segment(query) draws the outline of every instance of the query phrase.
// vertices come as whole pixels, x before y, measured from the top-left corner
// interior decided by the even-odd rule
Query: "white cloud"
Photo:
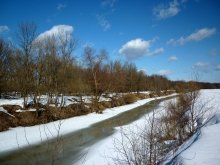
[[[116,0],[104,0],[101,2],[101,6],[105,7],[109,7],[113,8],[116,2]]]
[[[211,64],[207,62],[198,62],[194,64],[193,67],[196,68],[205,68],[209,66]]]
[[[61,36],[69,38],[72,34],[74,29],[73,26],[67,25],[57,25],[55,26],[54,26],[49,30],[42,33],[37,37],[37,40],[39,40],[49,37],[54,37],[52,36],[57,37],[63,37]]]
[[[132,40],[127,42],[127,43],[123,45],[119,51],[119,54],[123,54],[124,55],[128,58],[133,59],[131,58],[135,58],[145,55],[148,51],[149,53],[150,43],[152,41],[146,41],[139,38]]]
[[[168,59],[169,62],[175,61],[179,59],[175,56],[170,56]]]
[[[163,48],[159,48],[151,52],[150,49],[151,45],[155,40],[156,39],[150,40],[145,40],[138,38],[137,39],[131,40],[129,41],[125,44],[119,49],[119,54],[126,56],[126,58],[130,59],[134,59],[146,55],[152,56],[153,55],[157,55],[163,52],[164,50]]]
[[[216,29],[214,28],[203,28],[198,30],[186,37],[180,37],[180,38],[176,40],[174,39],[170,39],[167,43],[167,44],[178,45],[183,45],[189,42],[193,42],[200,41],[213,35],[216,33]]]
[[[172,72],[169,70],[160,70],[158,73],[159,75],[166,76],[170,75]]]
[[[110,29],[111,27],[111,25],[109,21],[102,15],[97,15],[97,19],[100,26],[102,27],[103,31],[106,31]]]
[[[164,48],[158,48],[156,49],[152,52],[147,53],[147,55],[151,56],[158,55],[164,52]]]
[[[60,11],[61,11],[66,8],[66,4],[59,3],[58,5],[57,3],[57,10]]]
[[[8,26],[4,25],[2,26],[0,26],[0,33],[6,32],[10,30]]]
[[[180,12],[180,4],[185,2],[180,2],[180,3],[176,0],[169,2],[169,4],[160,4],[153,9],[153,13],[156,18],[162,20],[160,19],[164,19],[175,16],[176,15]]]

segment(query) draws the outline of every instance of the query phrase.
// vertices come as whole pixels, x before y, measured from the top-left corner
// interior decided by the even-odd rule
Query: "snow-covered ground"
[[[216,115],[201,129],[201,133],[198,138],[198,139],[196,135],[191,138],[176,152],[181,154],[178,156],[182,159],[182,163],[189,165],[218,165],[220,161],[220,146],[219,142],[220,136],[220,90],[215,90],[201,90],[200,102],[201,106],[204,102],[208,108],[210,108],[208,112],[205,117],[209,120],[212,115]],[[88,149],[84,164],[87,165],[100,164],[105,165],[114,164],[112,157],[115,158],[119,153],[115,152],[114,143],[114,139],[121,140],[121,136],[120,129],[126,130],[139,127],[142,127],[146,125],[146,116],[128,125],[115,129],[117,130],[112,136],[100,141],[89,148]],[[156,114],[163,113],[164,109],[165,102],[161,102],[160,107],[156,110]],[[197,139],[190,147],[189,144],[196,139]],[[184,151],[183,148],[187,148],[188,146],[189,148]],[[149,113],[148,116],[152,116],[152,113]],[[81,164],[80,160],[77,164]],[[184,152],[179,153],[182,151]]]
[[[206,118],[210,119],[211,116],[215,115],[201,130],[201,132],[198,137],[195,135],[180,147],[179,151],[176,152],[180,155],[177,157],[181,158],[183,164],[189,165],[194,164],[203,165],[208,164],[215,165],[219,164],[220,160],[220,147],[219,143],[220,135],[220,90],[201,90],[200,104],[206,103],[207,107],[209,107],[209,113],[206,113]],[[31,127],[20,127],[11,129],[8,131],[0,133],[0,153],[6,151],[14,149],[19,147],[27,146],[29,144],[27,143],[34,144],[41,142],[41,141],[46,139],[56,137],[57,133],[56,129],[59,125],[59,121],[48,123],[49,124],[35,126]],[[154,99],[145,99],[129,105],[107,109],[101,114],[96,114],[94,113],[83,116],[76,117],[68,119],[62,121],[61,134],[65,134],[71,132],[87,127],[95,123],[112,117],[141,105],[142,105]],[[104,139],[96,143],[90,147],[86,149],[87,153],[84,164],[88,165],[97,164],[113,164],[111,157],[115,157],[117,153],[114,148],[114,139],[120,139],[121,137],[120,130],[122,129],[117,127],[115,133],[111,136]],[[122,127],[123,131],[127,129],[141,127],[146,125],[146,115],[144,117],[128,125]],[[163,113],[165,109],[164,108],[164,102],[159,105],[161,106],[156,110],[156,114]],[[153,115],[150,112],[149,116]],[[28,143],[25,137],[27,137]],[[81,164],[80,160],[78,163]],[[188,145],[192,143],[192,145]]]
[[[23,98],[18,98],[16,99],[0,99],[0,106],[3,105],[7,105],[5,104],[12,105],[18,105],[22,107],[23,105],[23,100],[24,102]],[[65,96],[63,97],[64,101],[64,106],[67,106],[71,104],[75,103],[80,100],[80,98],[76,96]],[[48,96],[44,95],[42,95],[39,100],[40,100],[39,102],[44,105],[47,104],[48,98]],[[82,98],[85,103],[91,103],[92,97],[93,96],[83,96]],[[110,101],[110,99],[108,98],[104,98],[106,97],[101,96],[99,100],[100,101]],[[31,103],[33,101],[33,97],[28,97],[28,101],[26,102]],[[62,96],[57,98],[58,104],[58,106],[61,101]],[[51,104],[51,106],[56,106],[53,104]],[[55,101],[55,98],[53,98],[53,101]]]
[[[218,122],[217,124],[210,125],[202,128],[201,130],[201,134],[199,136],[198,140],[193,143],[188,149],[181,153],[179,157],[184,164],[189,165],[216,165],[220,164],[220,142],[219,144],[220,136],[220,122],[219,124]],[[218,117],[219,123],[220,121],[220,115],[218,115]]]
[[[189,165],[219,165],[220,163],[220,142],[219,144],[220,136],[220,90],[203,90],[202,93],[202,99],[207,101],[209,105],[211,113],[208,114],[207,113],[207,118],[210,117],[210,114],[214,115],[201,130],[200,135],[199,133],[198,139],[194,140],[197,137],[192,137],[189,141],[195,140],[195,142],[187,149],[180,154],[179,158],[184,164]]]
[[[22,107],[24,102],[23,98],[14,98],[10,99],[0,99],[0,106],[3,105],[18,105]],[[76,96],[63,96],[64,103],[64,106],[67,106],[74,103],[77,103],[77,101],[80,101],[80,97]],[[39,102],[44,105],[47,104],[48,98],[48,96],[47,95],[43,95],[39,97],[41,98],[37,98],[40,100]],[[82,96],[82,100],[86,103],[91,103],[91,100],[94,98],[91,96]],[[112,93],[107,95],[110,97],[116,97],[128,94],[129,93],[121,93],[115,94],[117,93]],[[111,99],[102,95],[99,99],[100,103],[102,101],[111,101]],[[142,91],[138,93],[149,95],[152,92],[148,91]],[[30,103],[33,101],[33,97],[28,97],[28,98],[27,102]],[[62,97],[60,95],[57,99],[58,103],[58,106],[61,101]],[[56,98],[54,97],[52,99],[54,102]],[[55,106],[54,104],[50,104],[51,106]],[[136,92],[132,92],[135,93],[136,95]]]
[[[61,125],[60,134],[62,135],[67,134],[71,132],[76,131],[80,129],[88,127],[93,124],[99,122],[117,115],[126,111],[128,111],[132,109],[141,105],[143,105],[155,99],[168,97],[169,96],[166,96],[162,97],[152,98],[140,100],[132,104],[122,106],[113,108],[110,108],[103,111],[103,114],[99,114],[93,113],[87,115],[75,117],[67,119],[61,121],[57,121],[45,124],[28,127],[18,127],[9,129],[8,131],[0,132],[0,153],[3,152],[11,150],[16,149],[19,147],[23,147],[27,146],[31,144],[36,144],[51,138],[56,138],[59,126]],[[17,102],[13,100],[13,104],[20,104],[21,100],[19,99],[18,98]],[[172,94],[171,96],[175,95],[176,94]]]
[[[115,141],[121,141],[123,135],[122,134],[122,133],[126,133],[129,136],[133,136],[133,131],[136,132],[140,130],[141,131],[142,130],[141,128],[145,126],[148,119],[149,118],[152,116],[152,113],[150,113],[145,116],[141,118],[136,121],[131,123],[131,124],[120,127],[115,128],[116,131],[115,132],[113,135],[106,138],[100,141],[89,148],[85,149],[85,153],[87,153],[83,159],[78,161],[76,164],[79,165],[83,164],[86,165],[93,165],[100,164],[102,162],[101,164],[103,165],[114,165],[116,164],[113,159],[114,159],[119,156],[120,157],[121,156],[115,147],[116,143]],[[160,106],[156,111],[156,113],[160,113],[159,112],[164,110],[163,106],[165,102],[164,102],[160,104]],[[128,139],[124,139],[125,141]]]

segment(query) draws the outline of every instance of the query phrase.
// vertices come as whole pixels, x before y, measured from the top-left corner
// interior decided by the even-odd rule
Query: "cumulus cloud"
[[[203,28],[198,30],[186,37],[180,37],[180,38],[176,40],[174,39],[170,39],[167,43],[167,44],[178,45],[183,45],[189,42],[195,42],[200,41],[209,37],[215,34],[216,33],[216,29],[214,28]]]
[[[2,26],[0,26],[0,33],[6,32],[10,30],[8,26],[4,25]]]
[[[175,56],[170,56],[168,59],[169,62],[175,61],[179,59]]]
[[[57,25],[55,26],[54,26],[49,30],[42,33],[37,37],[37,40],[39,40],[49,37],[63,37],[61,36],[69,38],[72,34],[74,29],[73,26],[67,25]]]
[[[131,40],[124,44],[119,50],[119,54],[126,56],[129,59],[133,59],[144,56],[145,55],[157,55],[163,52],[164,52],[164,50],[163,48],[159,48],[153,51],[150,51],[150,48],[152,44],[155,40],[144,40],[140,38],[136,38],[138,39]]]
[[[106,31],[110,29],[111,27],[111,26],[110,22],[106,19],[104,15],[98,15],[96,16],[98,21],[98,22],[101,27],[102,27],[103,31]]]
[[[160,70],[158,73],[159,75],[166,76],[170,75],[172,72],[169,70]]]
[[[150,43],[152,41],[146,41],[139,38],[137,39],[135,39],[127,42],[127,43],[123,45],[119,51],[119,54],[123,54],[124,55],[128,58],[134,58],[139,57],[145,55],[148,51],[149,53]]]
[[[66,4],[59,3],[58,5],[57,3],[57,10],[60,11],[61,11],[66,8]]]
[[[172,17],[176,15],[180,12],[181,8],[180,10],[180,5],[185,2],[187,1],[181,1],[179,2],[178,0],[174,0],[170,2],[168,3],[170,4],[160,4],[153,9],[153,13],[156,18],[160,20],[162,19],[166,19],[170,17]]]

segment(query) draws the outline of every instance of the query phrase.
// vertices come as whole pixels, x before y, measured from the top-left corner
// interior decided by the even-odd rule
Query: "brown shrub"
[[[105,108],[101,103],[98,103],[97,107],[99,111],[100,109],[102,112]]]
[[[17,119],[18,117],[18,123],[16,123],[20,126],[31,126],[35,125],[39,123],[36,116],[36,112],[32,112],[29,111],[25,112],[18,112],[16,115]]]
[[[71,104],[66,107],[65,108],[72,110],[73,110],[78,114],[76,115],[81,115],[89,113],[89,109],[83,104]]]
[[[138,99],[135,95],[136,94],[126,94],[128,95],[124,95],[123,97],[125,104],[128,104],[136,102]]]
[[[10,125],[8,121],[8,119],[10,116],[2,112],[0,112],[0,123],[1,121],[0,127],[0,131],[4,131],[9,130],[7,129],[11,126]]]
[[[106,108],[111,108],[112,106],[111,102],[109,101],[103,101],[99,103],[102,104],[103,107]]]
[[[120,106],[125,104],[124,98],[123,97],[119,97],[119,98],[112,99],[112,107],[115,107]]]
[[[139,93],[135,95],[138,99],[145,99],[145,94]]]
[[[151,92],[149,95],[150,98],[158,97],[158,94],[154,93],[156,92]]]
[[[16,112],[16,110],[22,109],[22,107],[18,105],[2,105],[3,108],[9,112],[7,113],[11,113],[12,114]]]
[[[93,103],[89,105],[90,108],[90,112],[102,113],[101,112],[106,108],[100,103]]]
[[[136,97],[140,99],[144,99],[149,98],[149,95],[147,94],[142,93],[138,93],[137,95],[136,93]]]

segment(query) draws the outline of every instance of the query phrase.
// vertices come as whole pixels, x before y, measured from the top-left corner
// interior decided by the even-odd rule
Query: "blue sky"
[[[0,0],[0,36],[12,41],[16,43],[16,32],[19,23],[24,22],[32,21],[36,23],[38,27],[38,35],[56,31],[57,28],[63,28],[71,33],[79,42],[75,54],[79,57],[82,55],[83,47],[88,44],[92,45],[97,51],[104,48],[108,51],[110,59],[114,60],[133,61],[139,70],[143,70],[148,74],[162,74],[173,80],[188,80],[192,79],[195,72],[199,75],[199,80],[209,82],[220,82],[220,6],[219,0],[165,0],[161,1],[157,0],[66,0]]]

